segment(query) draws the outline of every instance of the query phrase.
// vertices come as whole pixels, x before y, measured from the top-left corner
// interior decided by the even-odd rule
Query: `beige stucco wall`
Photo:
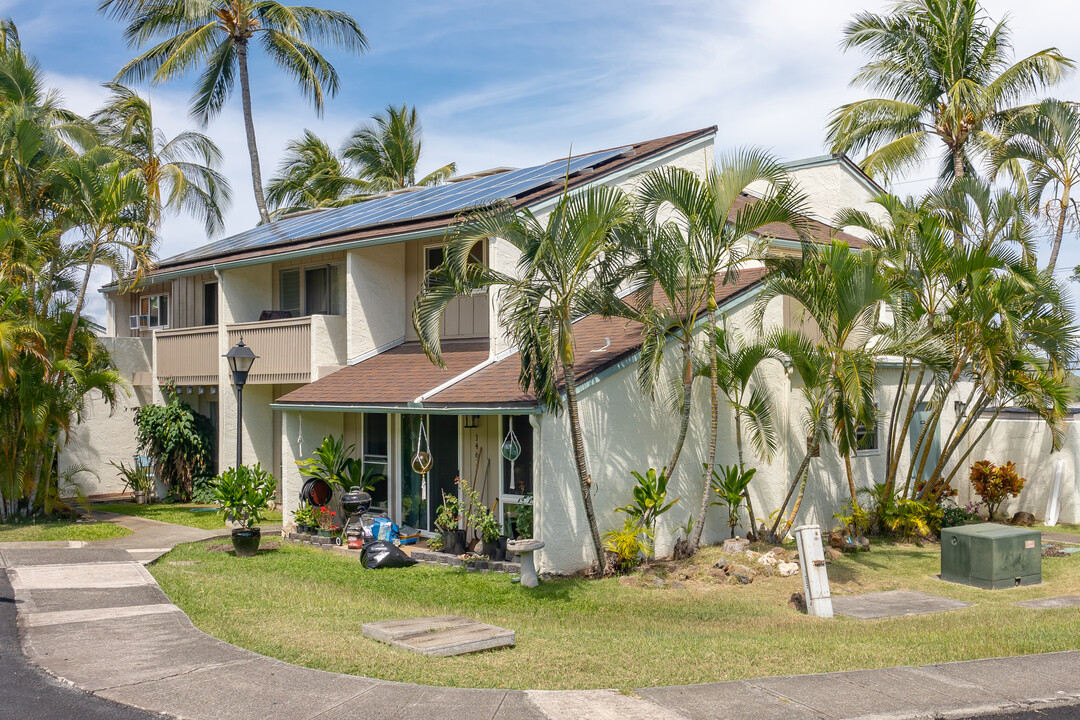
[[[311,456],[326,435],[340,436],[344,434],[343,414],[338,413],[303,412],[283,411],[281,422],[283,433],[281,452],[282,476],[279,480],[282,491],[284,518],[284,524],[292,524],[292,513],[298,508],[298,496],[304,480],[300,474],[296,462]]]
[[[405,337],[407,318],[404,308],[405,296],[403,285],[405,272],[405,244],[398,243],[350,250],[347,257],[346,305],[348,316],[348,333],[347,354],[349,358],[357,358],[386,345],[400,341]]]

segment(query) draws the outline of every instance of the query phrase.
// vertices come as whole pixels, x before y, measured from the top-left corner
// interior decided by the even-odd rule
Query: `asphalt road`
[[[1080,716],[1080,706],[1074,705],[1045,710],[1035,710],[1004,714],[999,714],[988,716],[984,715],[972,718],[967,718],[963,720],[1077,720]]]
[[[146,712],[99,698],[72,687],[48,675],[29,662],[22,652],[17,633],[15,604],[12,588],[3,569],[0,569],[0,720],[25,720],[32,718],[55,720],[159,720],[164,716]]]

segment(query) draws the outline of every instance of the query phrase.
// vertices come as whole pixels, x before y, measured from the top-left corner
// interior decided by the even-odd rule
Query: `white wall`
[[[296,462],[309,457],[327,435],[339,436],[344,433],[343,415],[339,413],[304,412],[284,411],[282,415],[282,473],[283,477],[279,478],[281,484],[284,516],[283,522],[286,526],[292,524],[292,513],[298,508],[298,496],[304,480],[298,470]]]
[[[350,250],[347,257],[346,299],[348,323],[347,357],[352,359],[404,338],[410,318],[412,298],[404,298],[405,274],[405,242]]]

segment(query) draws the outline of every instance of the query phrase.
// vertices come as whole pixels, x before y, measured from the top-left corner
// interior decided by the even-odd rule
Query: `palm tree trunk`
[[[1053,244],[1051,254],[1047,268],[1047,272],[1052,273],[1055,267],[1061,244],[1065,227],[1069,202],[1070,186],[1065,184],[1060,202],[1060,214],[1058,221]]]
[[[593,506],[591,490],[592,482],[588,470],[581,427],[576,389],[576,378],[573,363],[564,363],[563,373],[567,402],[567,414],[570,421],[572,445],[582,499],[597,560],[598,570],[605,575],[607,571],[604,552]]]
[[[954,179],[959,180],[964,177],[965,172],[965,168],[963,160],[962,146],[953,150],[953,159]]]
[[[808,465],[803,476],[798,496],[783,530],[776,539],[777,542],[781,541],[790,531],[793,526],[801,505],[808,482],[809,472]]]
[[[692,538],[689,544],[689,553],[694,554],[698,549],[707,515],[710,486],[710,482],[715,464],[716,448],[718,433],[719,396],[718,387],[718,365],[717,350],[715,346],[715,313],[709,313],[707,325],[707,351],[710,357],[711,370],[710,385],[710,429],[708,457],[704,474],[703,483],[702,499],[699,509],[698,517]],[[730,529],[734,537],[734,527]]]
[[[247,58],[247,41],[238,41],[237,46],[237,53],[239,69],[243,112],[248,149],[250,160],[254,195],[262,224],[268,224],[270,220],[266,205],[252,113]]]
[[[85,301],[85,297],[88,285],[96,258],[97,242],[95,241],[86,263],[86,268],[69,329],[64,349],[63,359],[67,360],[70,356],[82,309]],[[62,371],[60,374],[62,380]]]
[[[846,454],[845,453],[844,458],[846,473],[850,491],[853,510],[858,510],[859,506],[857,500],[857,495],[853,475],[850,459],[850,455]]]
[[[778,511],[776,519],[769,533],[773,541],[779,540],[776,533],[783,519],[783,515],[788,503],[804,474],[807,470],[809,462],[813,454],[813,449],[808,445],[807,449],[795,475],[783,502]]]
[[[688,430],[692,400],[692,389],[693,375],[691,338],[686,338],[683,342],[682,347],[684,376],[683,381],[683,399],[681,412],[679,433],[669,462],[663,472],[669,480],[673,475],[677,463],[680,457]]]

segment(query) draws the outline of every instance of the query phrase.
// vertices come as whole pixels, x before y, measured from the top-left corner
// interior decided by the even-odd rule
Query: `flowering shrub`
[[[338,527],[336,520],[336,512],[332,511],[325,507],[321,507],[319,510],[318,519],[318,527],[323,530],[332,530]]]
[[[975,462],[971,469],[970,478],[976,493],[980,496],[987,507],[989,520],[993,520],[1001,504],[1009,497],[1017,497],[1020,493],[1027,480],[1018,475],[1015,466],[1011,461],[999,466],[987,460]]]

